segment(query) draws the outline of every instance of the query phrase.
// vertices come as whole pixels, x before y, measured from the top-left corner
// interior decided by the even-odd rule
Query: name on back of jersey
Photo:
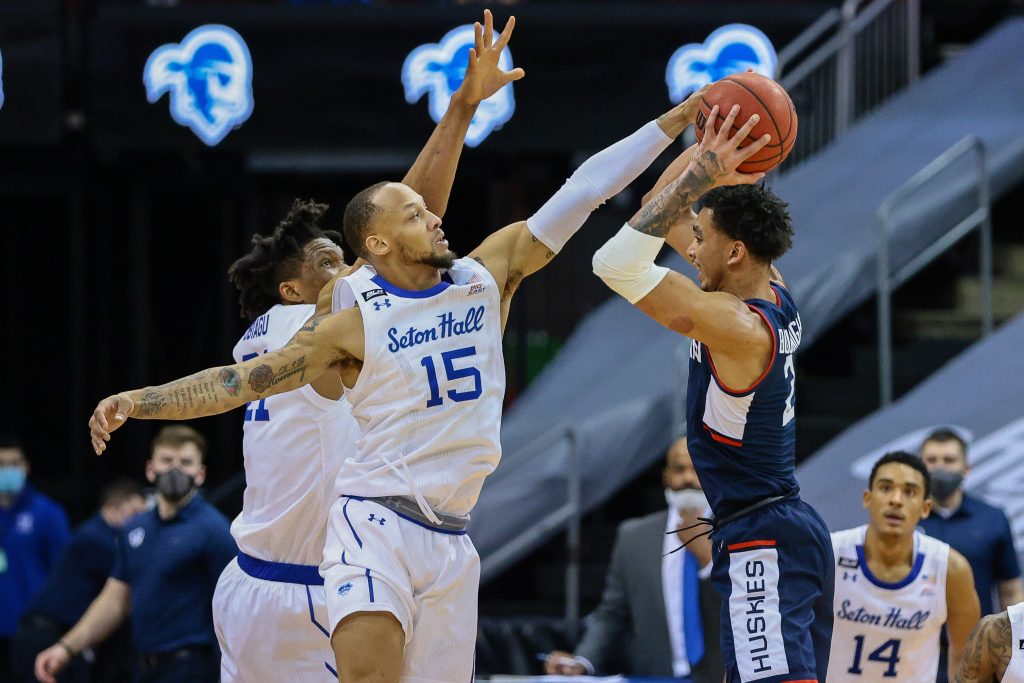
[[[797,350],[801,342],[802,336],[802,322],[798,313],[795,320],[791,321],[787,327],[778,329],[779,345],[779,354],[792,354]]]
[[[268,334],[270,314],[267,312],[256,319],[247,330],[242,338],[242,341],[253,339]]]
[[[412,326],[401,333],[396,327],[389,328],[388,333],[389,340],[388,349],[393,353],[429,342],[452,337],[459,336],[483,330],[484,324],[485,305],[468,308],[463,318],[456,318],[456,314],[450,311],[436,316],[438,322],[435,326],[423,329]]]

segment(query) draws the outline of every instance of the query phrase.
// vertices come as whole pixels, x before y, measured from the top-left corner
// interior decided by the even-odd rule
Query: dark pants
[[[220,653],[218,648],[209,646],[191,646],[169,652],[141,656],[135,679],[136,683],[181,683],[186,681],[190,683],[218,683],[220,672]]]
[[[11,639],[10,646],[13,674],[9,680],[15,683],[35,683],[34,666],[37,654],[55,644],[64,634],[68,628],[47,617],[35,614],[26,614],[21,620],[17,630]],[[56,678],[61,683],[90,683],[90,664],[80,655],[73,658],[68,665]]]
[[[760,683],[795,680],[824,682],[828,663],[832,626],[834,564],[830,534],[817,512],[798,498],[792,498],[765,507],[720,527],[712,536],[715,557],[711,580],[724,598],[722,617],[722,643],[728,683],[756,680]]]

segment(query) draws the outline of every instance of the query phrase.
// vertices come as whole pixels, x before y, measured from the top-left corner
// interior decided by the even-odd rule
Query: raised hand
[[[134,402],[125,395],[114,395],[104,399],[98,404],[89,420],[90,438],[93,448],[98,456],[106,450],[106,442],[110,440],[110,434],[124,424],[131,415],[134,408]]]
[[[710,85],[704,85],[703,87],[692,93],[681,103],[658,118],[657,122],[668,137],[675,138],[690,124],[695,122],[700,102]]]
[[[714,187],[745,184],[752,184],[766,176],[763,172],[748,174],[736,172],[737,167],[762,149],[771,140],[770,135],[766,134],[741,149],[740,147],[759,120],[758,114],[753,114],[733,136],[729,135],[740,112],[739,105],[734,105],[716,133],[712,135],[720,112],[717,105],[712,108],[705,126],[705,135],[695,154],[690,167],[699,177],[703,176],[708,183],[708,189]]]
[[[515,68],[506,72],[499,67],[499,59],[502,52],[508,44],[515,26],[515,17],[511,16],[495,42],[494,38],[493,17],[490,10],[485,10],[483,26],[478,22],[474,23],[475,35],[475,47],[470,49],[467,67],[463,82],[456,94],[462,97],[467,104],[476,105],[494,94],[504,86],[525,76],[525,71],[521,68]]]

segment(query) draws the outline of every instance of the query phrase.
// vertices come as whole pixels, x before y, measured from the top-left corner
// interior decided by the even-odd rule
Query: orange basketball
[[[741,164],[737,169],[743,173],[766,172],[782,163],[792,149],[797,136],[798,117],[791,99],[783,87],[773,80],[762,75],[750,72],[745,72],[728,76],[712,84],[705,93],[700,104],[695,123],[697,140],[702,141],[705,124],[713,106],[719,105],[719,112],[716,125],[720,126],[733,105],[740,105],[740,111],[733,129],[738,129],[754,114],[758,114],[760,119],[741,148],[768,133],[771,137],[770,142],[756,154]]]

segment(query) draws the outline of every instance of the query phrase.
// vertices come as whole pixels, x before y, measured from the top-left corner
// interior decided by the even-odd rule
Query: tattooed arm
[[[980,605],[974,582],[973,572],[969,564],[962,554],[950,548],[946,584],[947,617],[946,626],[949,642],[947,675],[951,681],[954,674],[960,667],[972,629],[976,626],[980,617]]]
[[[112,433],[129,418],[144,419],[182,420],[222,413],[251,401],[292,390],[311,382],[333,368],[344,369],[360,362],[363,352],[362,325],[357,308],[330,316],[313,318],[296,335],[288,345],[278,350],[235,365],[211,368],[163,385],[147,387],[110,396],[99,403],[89,421],[91,441],[97,454],[103,453]]]
[[[951,679],[956,683],[995,683],[1002,680],[1010,659],[1012,650],[1012,633],[1008,615],[1005,611],[1001,613],[984,617],[972,631],[958,669]]]

